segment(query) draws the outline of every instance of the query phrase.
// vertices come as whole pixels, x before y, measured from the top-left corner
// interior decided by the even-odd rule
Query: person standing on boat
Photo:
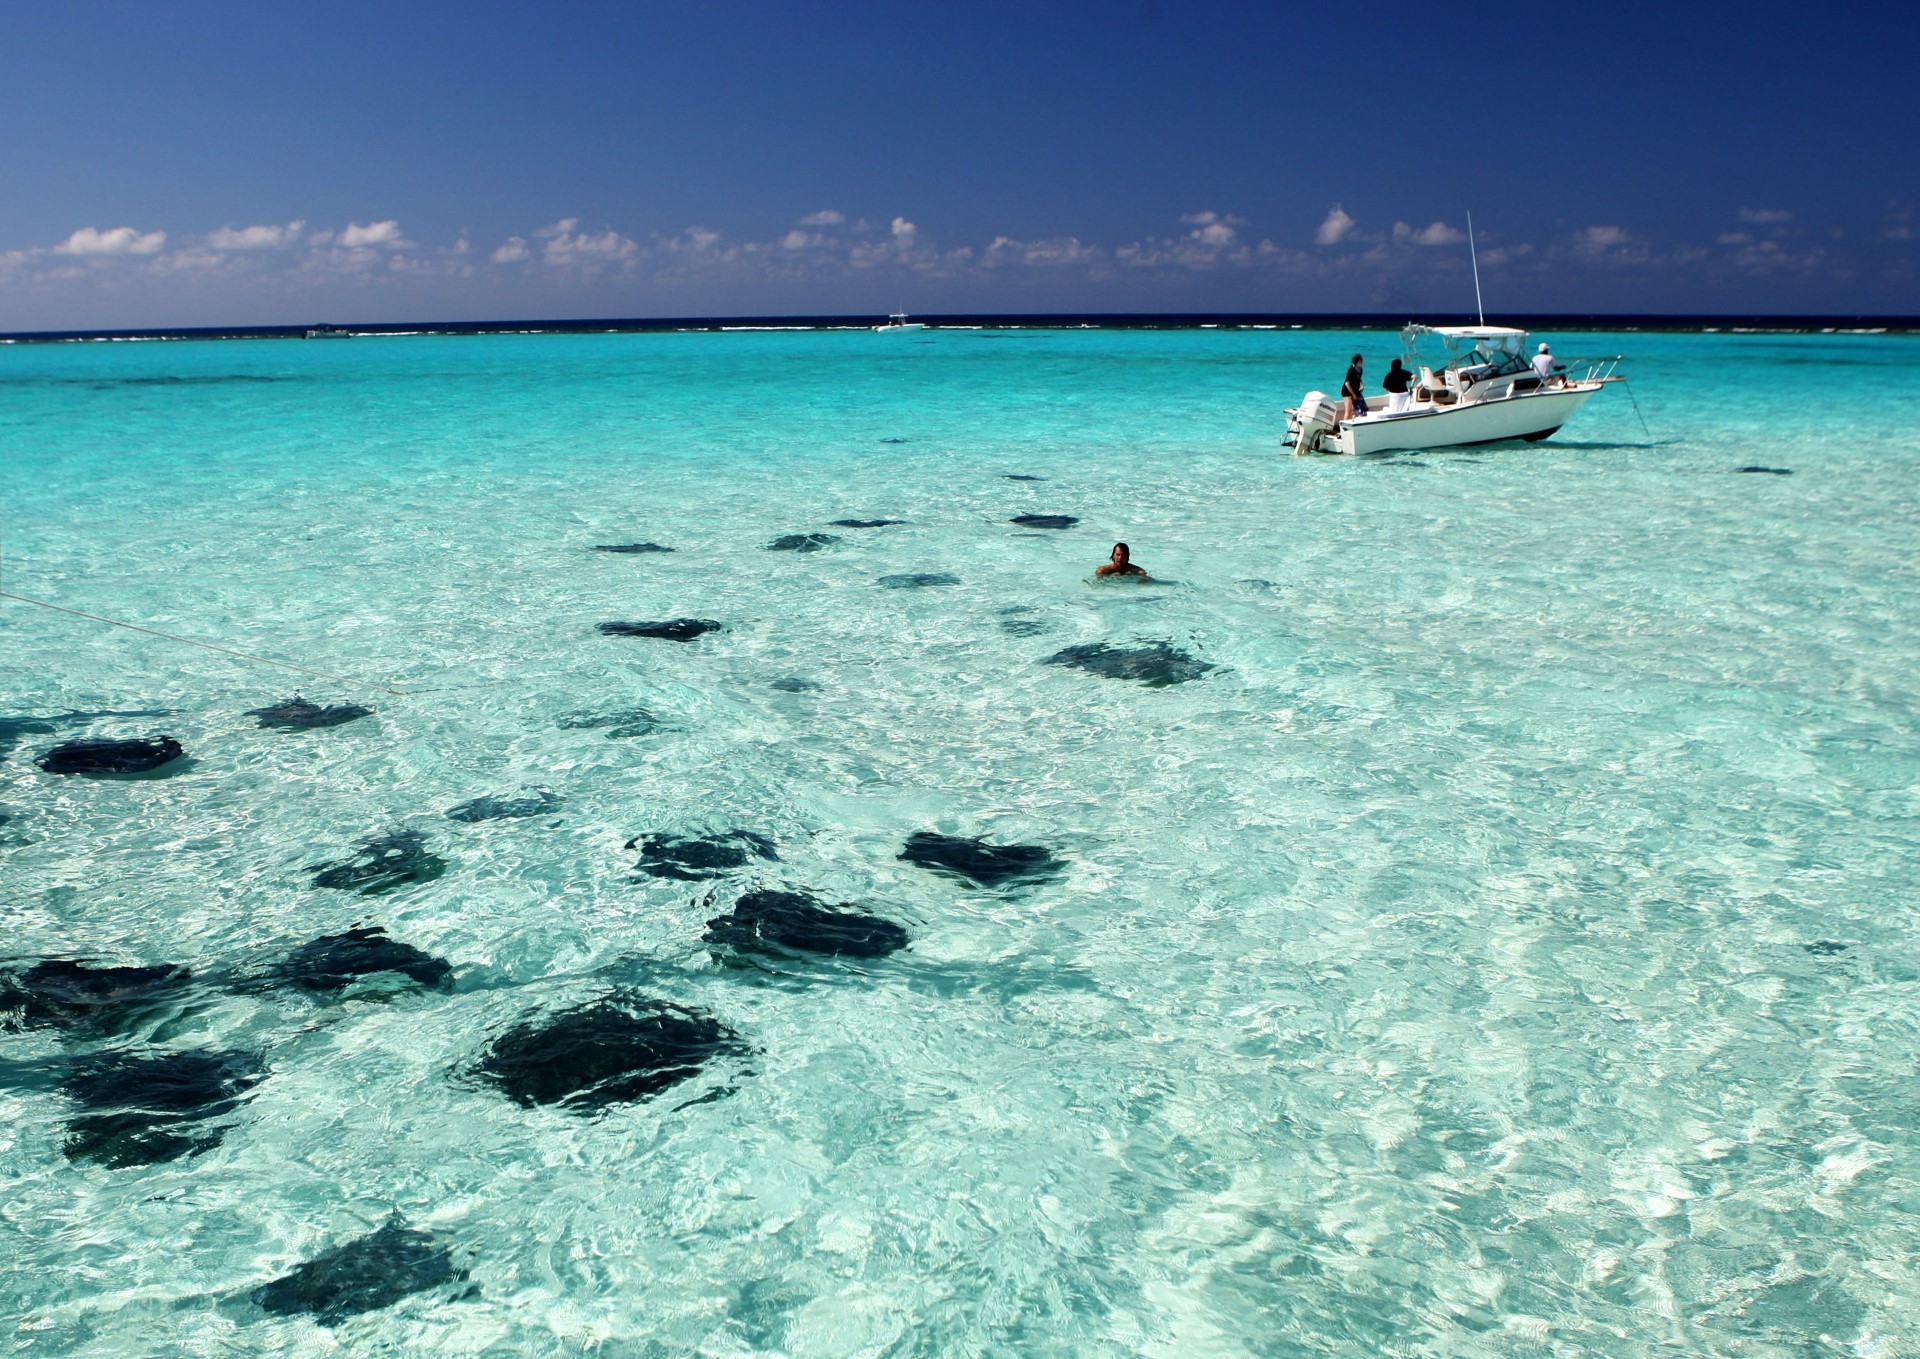
[[[1554,363],[1548,343],[1543,342],[1538,345],[1538,350],[1532,361],[1533,369],[1544,386],[1552,380],[1554,373]]]
[[[1391,363],[1389,371],[1384,377],[1382,383],[1383,389],[1388,395],[1388,415],[1402,413],[1407,409],[1413,376],[1403,365],[1402,360],[1395,358]]]
[[[1368,409],[1363,393],[1362,371],[1363,367],[1363,356],[1357,353],[1352,356],[1349,368],[1342,385],[1343,406],[1342,421],[1349,421],[1358,416],[1368,415]]]

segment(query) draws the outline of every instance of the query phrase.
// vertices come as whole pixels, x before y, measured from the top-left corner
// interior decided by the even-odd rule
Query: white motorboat
[[[926,324],[909,322],[907,313],[901,312],[890,313],[888,323],[872,328],[878,333],[894,333],[914,331],[921,331],[927,329]]]
[[[1287,410],[1288,436],[1296,456],[1318,453],[1355,455],[1511,441],[1539,442],[1554,434],[1592,396],[1609,383],[1624,381],[1615,371],[1621,357],[1554,361],[1549,375],[1542,377],[1529,360],[1525,330],[1487,325],[1432,327],[1414,324],[1401,330],[1405,366],[1415,379],[1403,402],[1383,394],[1366,396],[1368,412],[1342,421],[1340,404],[1319,391],[1308,392],[1298,407]]]

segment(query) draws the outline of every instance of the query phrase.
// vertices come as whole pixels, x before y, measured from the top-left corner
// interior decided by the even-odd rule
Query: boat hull
[[[1595,382],[1457,406],[1418,410],[1399,415],[1373,415],[1348,422],[1338,433],[1320,440],[1321,451],[1361,455],[1513,441],[1539,441],[1556,432],[1603,384]]]

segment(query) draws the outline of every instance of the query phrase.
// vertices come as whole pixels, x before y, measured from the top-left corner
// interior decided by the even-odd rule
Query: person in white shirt
[[[1554,362],[1551,355],[1549,345],[1543,342],[1538,347],[1538,351],[1532,362],[1533,369],[1544,384],[1550,381],[1554,374]]]

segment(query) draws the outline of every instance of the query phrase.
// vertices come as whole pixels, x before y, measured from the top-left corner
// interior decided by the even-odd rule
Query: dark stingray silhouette
[[[274,969],[277,980],[314,993],[338,993],[361,978],[386,973],[403,975],[428,988],[445,989],[451,986],[452,965],[410,944],[390,938],[382,927],[354,927],[341,934],[324,936],[302,945]]]
[[[766,545],[766,549],[772,551],[815,552],[843,541],[838,536],[819,533],[785,535]]]
[[[1044,659],[1044,664],[1077,668],[1102,677],[1140,682],[1147,687],[1160,688],[1197,679],[1216,668],[1213,664],[1199,660],[1163,641],[1151,641],[1128,647],[1116,647],[1106,643],[1087,643],[1068,647]]]
[[[906,589],[953,585],[961,583],[959,577],[948,573],[910,573],[891,575],[880,577],[877,582],[882,588],[899,589]]]
[[[717,948],[779,956],[802,954],[871,958],[884,956],[907,946],[910,938],[905,928],[847,905],[831,906],[807,893],[756,889],[741,896],[730,913],[707,921],[703,941]]]
[[[467,801],[448,810],[446,815],[449,819],[469,823],[501,819],[514,819],[541,816],[555,811],[564,804],[564,799],[547,789],[533,788],[520,797],[503,798],[484,796]]]
[[[372,710],[362,705],[352,704],[321,706],[297,696],[276,705],[247,711],[245,715],[258,717],[260,727],[287,730],[304,730],[334,727],[370,715]]]
[[[649,554],[674,552],[673,548],[650,542],[617,545],[596,545],[593,550],[601,552],[619,554]]]
[[[771,682],[771,687],[777,690],[794,693],[814,692],[821,689],[821,685],[815,681],[801,677],[784,677]]]
[[[191,987],[192,973],[184,966],[96,966],[80,960],[51,959],[38,962],[21,972],[0,978],[0,1009],[18,1014],[22,1026],[103,1030],[116,1029],[148,1007],[176,1000]]]
[[[76,1103],[79,1111],[69,1119],[65,1150],[69,1158],[119,1168],[165,1162],[215,1147],[223,1139],[225,1127],[209,1122],[237,1109],[241,1096],[261,1080],[257,1056],[235,1052],[188,1051],[151,1055],[108,1053],[76,1063],[59,1088]]]
[[[638,622],[613,621],[600,623],[597,628],[603,635],[650,638],[688,642],[704,634],[722,629],[723,625],[717,621],[693,618],[680,618],[671,620]]]
[[[353,856],[343,860],[311,866],[314,887],[357,892],[362,895],[380,895],[410,884],[429,882],[443,875],[448,865],[445,860],[425,849],[426,837],[418,831],[399,831],[367,840]]]
[[[831,521],[833,526],[849,528],[874,528],[899,525],[905,522],[891,519],[841,519]]]
[[[26,735],[52,735],[63,729],[85,724],[102,718],[145,718],[171,716],[171,710],[128,710],[124,711],[72,711],[43,718],[28,717],[0,718],[0,759],[10,754]]]
[[[1793,476],[1792,470],[1755,465],[1748,465],[1735,469],[1736,473],[1751,474],[1764,474],[1780,476]]]
[[[431,1233],[407,1227],[397,1218],[371,1233],[335,1247],[295,1267],[290,1273],[253,1290],[252,1301],[268,1313],[279,1315],[308,1314],[331,1327],[352,1316],[389,1306],[405,1297],[468,1278],[467,1272],[454,1264],[451,1254]]]
[[[1005,479],[1026,482],[1041,482],[1047,480],[1046,478],[1029,474],[1003,474]]]
[[[159,769],[181,758],[185,752],[179,742],[167,735],[151,739],[118,739],[82,738],[54,747],[34,761],[40,769],[51,774],[93,776],[143,773]]]
[[[491,1085],[525,1107],[558,1105],[570,1112],[593,1113],[617,1104],[646,1100],[697,1074],[707,1062],[746,1050],[737,1033],[702,1011],[622,990],[571,1009],[521,1022],[496,1037],[470,1069],[470,1077]]]
[[[929,832],[911,833],[897,858],[986,888],[1047,880],[1068,866],[1041,845],[995,845],[978,839],[958,837]]]
[[[1052,514],[1024,514],[1011,518],[1009,522],[1031,529],[1043,529],[1064,530],[1072,527],[1079,522],[1078,518],[1072,516]]]
[[[744,867],[753,859],[770,861],[779,859],[774,843],[765,836],[741,830],[731,830],[723,833],[701,836],[680,836],[664,833],[651,833],[631,839],[624,848],[642,850],[642,857],[636,865],[637,870],[654,877],[691,881],[702,881],[721,877],[727,871]]]
[[[608,739],[627,739],[651,734],[666,729],[666,724],[652,712],[642,707],[603,713],[577,712],[563,715],[556,725],[563,730],[604,730]]]

